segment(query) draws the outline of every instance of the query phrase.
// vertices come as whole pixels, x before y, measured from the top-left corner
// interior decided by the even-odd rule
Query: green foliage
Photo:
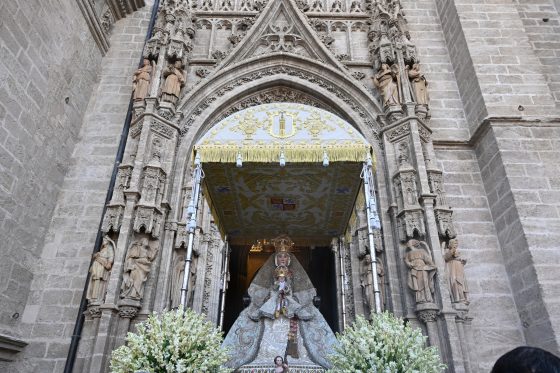
[[[113,373],[132,373],[138,370],[146,370],[152,373],[214,372],[224,373],[232,371],[221,367],[228,357],[226,350],[221,347],[222,335],[211,323],[205,320],[203,316],[189,309],[180,309],[159,314],[151,314],[146,321],[137,325],[137,333],[127,333],[126,344],[113,351],[111,362],[111,369]]]
[[[426,347],[426,339],[418,329],[414,329],[404,324],[403,320],[395,317],[389,313],[385,312],[381,314],[373,314],[371,322],[359,315],[354,324],[348,328],[341,334],[337,335],[340,345],[335,348],[335,353],[329,357],[333,365],[331,372],[366,373],[439,373],[446,367],[441,363],[437,349],[433,347]]]

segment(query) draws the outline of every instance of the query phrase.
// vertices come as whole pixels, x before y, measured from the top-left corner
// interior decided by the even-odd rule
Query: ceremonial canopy
[[[363,163],[371,152],[371,147],[353,126],[330,112],[301,104],[275,103],[249,108],[232,115],[217,123],[195,146],[195,152],[202,162],[205,173],[204,183],[205,191],[211,203],[215,217],[224,233],[234,242],[245,243],[287,232],[299,242],[313,244],[327,244],[332,237],[343,233],[350,217],[361,183],[360,174]]]

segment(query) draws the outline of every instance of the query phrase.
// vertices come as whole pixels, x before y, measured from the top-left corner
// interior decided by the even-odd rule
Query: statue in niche
[[[409,269],[408,276],[408,287],[413,290],[415,294],[415,299],[416,303],[434,303],[434,279],[436,272],[436,267],[433,263],[427,243],[423,241],[419,241],[415,239],[412,239],[407,242],[407,252],[404,259],[405,263]]]
[[[401,103],[398,85],[398,73],[396,69],[390,68],[388,64],[382,64],[380,70],[373,79],[375,86],[380,90],[383,100],[383,107],[400,106]]]
[[[404,190],[404,193],[406,205],[412,206],[417,204],[417,193],[415,175],[412,173],[402,174],[402,186]]]
[[[419,66],[420,65],[416,63],[412,65],[412,68],[406,67],[411,84],[413,96],[415,100],[418,105],[423,105],[427,106],[429,104],[429,100],[428,89],[427,90],[428,83],[424,75],[420,71]]]
[[[398,146],[398,161],[400,166],[409,166],[409,147],[407,143],[405,142],[400,142]]]
[[[181,298],[181,292],[184,270],[185,265],[184,262],[184,257],[185,256],[181,255],[177,257],[175,264],[173,268],[172,280],[170,292],[171,292],[171,307],[175,308],[179,306]]]
[[[453,303],[463,303],[468,305],[468,289],[464,270],[464,266],[468,260],[460,257],[458,250],[458,239],[450,239],[444,254],[444,259],[446,263],[446,267],[450,289],[451,297]]]
[[[229,348],[232,353],[229,360],[225,365],[230,368],[237,369],[244,366],[248,367],[268,365],[278,356],[290,357],[290,364],[303,365],[312,368],[322,367],[327,368],[331,366],[328,357],[337,341],[325,320],[319,311],[313,304],[313,299],[316,295],[316,291],[300,263],[290,252],[294,244],[289,237],[282,235],[271,241],[274,245],[276,251],[258,271],[248,290],[251,302],[247,308],[242,311],[225,338],[223,346]]]
[[[435,175],[429,175],[429,181],[431,181],[432,192],[436,194],[436,199],[437,205],[440,207],[445,206],[448,204],[447,203],[442,183],[441,176],[442,175]]]
[[[184,73],[183,66],[182,62],[178,60],[164,69],[163,74],[165,80],[164,84],[162,88],[162,93],[161,97],[162,101],[169,102],[175,105],[177,102],[180,95],[180,92],[185,83]]]
[[[372,270],[372,264],[371,255],[367,254],[363,260],[363,270],[361,284],[364,298],[364,302],[368,308],[370,313],[375,310],[374,294]],[[385,307],[385,285],[384,280],[385,272],[383,263],[380,257],[377,257],[376,269],[378,278],[378,282],[380,294],[381,307],[382,311]]]
[[[149,244],[149,239],[144,237],[139,240],[134,242],[129,246],[124,264],[123,274],[123,278],[120,297],[123,298],[135,300],[141,300],[143,297],[145,282],[151,269],[151,265],[158,252],[158,248],[152,248]]]
[[[133,101],[141,101],[147,97],[150,85],[151,80],[151,76],[153,69],[149,59],[143,59],[143,66],[136,70],[133,76]]]
[[[87,294],[86,298],[87,298],[90,304],[95,303],[102,304],[105,295],[107,283],[114,259],[115,243],[108,236],[104,236],[101,249],[93,255],[93,263],[92,263],[89,271],[90,275]]]

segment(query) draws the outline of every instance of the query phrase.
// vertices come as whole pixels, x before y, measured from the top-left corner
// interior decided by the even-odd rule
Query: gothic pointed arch
[[[351,123],[366,137],[376,137],[383,124],[379,114],[383,112],[378,102],[366,88],[348,74],[337,69],[306,57],[282,53],[275,53],[243,60],[233,65],[221,68],[197,85],[183,97],[177,109],[184,117],[180,124],[182,136],[200,136],[235,102],[251,94],[276,86],[286,86],[301,92],[322,102]]]

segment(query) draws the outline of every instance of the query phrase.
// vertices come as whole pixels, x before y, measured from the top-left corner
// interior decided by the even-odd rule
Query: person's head
[[[510,351],[501,356],[496,362],[491,372],[492,373],[560,373],[560,358],[547,351],[539,348],[526,346],[521,346]]]
[[[456,239],[451,239],[449,242],[449,249],[456,249],[458,246],[458,240]]]
[[[278,266],[289,266],[291,261],[290,254],[286,252],[280,252],[276,254],[275,263]]]
[[[275,365],[279,366],[283,364],[283,358],[280,356],[276,356],[274,359],[274,361]]]

